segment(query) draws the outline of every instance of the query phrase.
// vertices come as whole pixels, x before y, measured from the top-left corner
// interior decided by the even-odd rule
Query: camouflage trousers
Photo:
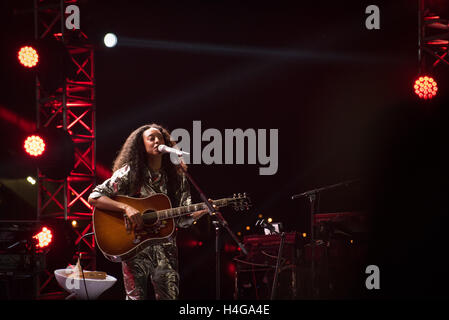
[[[144,249],[131,259],[122,262],[122,269],[127,300],[143,300],[148,299],[148,279],[150,278],[154,291],[156,300],[174,300],[178,298],[179,290],[178,257],[177,248],[175,240],[171,239],[161,244],[152,245]]]

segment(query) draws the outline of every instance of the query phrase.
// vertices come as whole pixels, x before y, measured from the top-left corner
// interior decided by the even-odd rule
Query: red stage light
[[[43,227],[41,232],[40,232],[34,236],[33,235],[33,239],[35,239],[39,242],[36,245],[36,247],[41,248],[47,247],[51,242],[52,240],[52,231],[45,227]]]
[[[39,58],[37,51],[33,48],[29,46],[24,46],[19,50],[18,54],[18,58],[21,64],[25,66],[26,67],[31,68],[37,65]]]
[[[229,275],[230,277],[231,275],[231,277],[235,275],[236,269],[236,268],[235,264],[230,262],[231,263],[228,263],[227,267],[227,271]]]
[[[234,252],[238,250],[238,247],[234,245],[226,243],[224,246],[224,251],[227,252]]]
[[[39,136],[35,135],[31,135],[25,140],[24,145],[25,151],[30,155],[36,157],[42,155],[45,150],[45,145],[46,147],[44,140]]]
[[[203,246],[203,242],[201,241],[190,239],[185,241],[180,245],[190,248],[199,247]]]
[[[75,152],[74,143],[69,133],[65,130],[57,128],[41,128],[26,138],[23,146],[26,152],[30,157],[33,164],[37,166],[43,175],[51,179],[60,180],[66,178],[74,168],[75,160]]]
[[[433,98],[436,94],[438,90],[438,87],[436,81],[431,77],[425,76],[421,76],[415,81],[414,88],[415,93],[419,98],[424,99],[429,99]]]

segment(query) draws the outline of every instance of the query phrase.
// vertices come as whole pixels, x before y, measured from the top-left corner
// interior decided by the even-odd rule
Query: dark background
[[[368,257],[352,275],[358,289],[342,297],[448,297],[445,288],[447,208],[446,143],[448,68],[441,64],[433,71],[440,89],[434,101],[422,103],[413,96],[412,85],[418,73],[417,1],[395,1],[296,2],[224,1],[147,2],[81,1],[81,28],[98,47],[95,55],[97,138],[97,162],[109,167],[128,134],[140,125],[153,122],[160,123],[169,129],[184,128],[192,133],[192,121],[201,120],[203,130],[214,127],[223,133],[226,128],[279,129],[279,165],[276,175],[262,176],[258,174],[259,165],[190,165],[189,171],[210,198],[221,198],[240,192],[249,192],[253,205],[249,212],[234,212],[228,208],[222,210],[233,231],[247,235],[264,233],[254,225],[259,214],[283,223],[285,231],[308,232],[309,206],[306,198],[291,200],[292,195],[316,188],[354,179],[360,180],[348,186],[323,192],[319,199],[319,212],[362,211],[369,213],[374,220],[369,230]],[[32,8],[32,1],[3,1],[1,23],[2,88],[0,105],[31,121],[35,121],[34,76],[20,67],[16,58],[17,49],[34,35],[32,14],[14,14],[15,10]],[[193,227],[179,232],[181,286],[180,298],[185,299],[213,299],[215,295],[214,229],[207,216]],[[36,172],[20,160],[22,131],[2,119],[1,178],[20,179]],[[98,270],[104,270],[120,279],[116,285],[104,294],[104,299],[119,299],[123,297],[120,265],[108,262],[98,253]],[[3,191],[1,219],[34,218],[34,209],[24,204],[17,210]],[[379,265],[381,272],[381,290],[374,293],[364,290],[364,267],[369,264]],[[227,267],[236,252],[223,252],[222,298],[233,299],[233,275]],[[216,50],[151,48],[148,41],[158,41],[215,46]],[[365,8],[371,4],[380,6],[381,30],[367,30]],[[119,42],[116,48],[104,48],[101,37],[108,32],[117,33]],[[443,1],[429,1],[433,9],[443,17],[448,17],[448,4]],[[188,247],[189,240],[203,241],[202,247]],[[223,231],[223,242],[233,245],[233,241]],[[197,193],[192,189],[193,202],[200,201]],[[58,254],[56,247],[50,254]]]

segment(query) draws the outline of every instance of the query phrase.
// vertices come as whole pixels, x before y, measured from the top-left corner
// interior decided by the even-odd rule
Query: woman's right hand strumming
[[[127,231],[131,233],[131,230],[139,230],[143,228],[143,219],[141,213],[133,207],[128,205],[126,205],[125,209],[124,207],[125,213],[125,226]]]
[[[114,200],[106,196],[102,196],[98,198],[88,198],[89,204],[90,204],[100,209],[113,211],[118,212],[123,212],[124,216],[126,230],[129,232],[134,229],[139,230],[143,228],[143,220],[142,216],[138,210],[131,206]]]

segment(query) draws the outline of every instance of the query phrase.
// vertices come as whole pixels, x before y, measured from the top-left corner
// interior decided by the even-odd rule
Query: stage
[[[198,187],[188,178],[192,204],[204,204],[181,212],[185,214],[207,208],[203,199],[222,200],[219,215],[207,213],[188,228],[175,225],[170,235],[177,244],[180,311],[184,316],[215,315],[203,302],[232,301],[240,306],[249,300],[261,316],[264,309],[253,302],[281,300],[288,304],[300,301],[414,299],[447,299],[448,241],[446,234],[448,222],[447,135],[449,75],[448,45],[449,5],[443,1],[346,1],[342,3],[231,1],[149,1],[134,3],[119,1],[5,1],[1,3],[1,57],[0,134],[2,138],[0,181],[0,300],[77,300],[56,281],[55,270],[73,267],[79,262],[85,270],[103,272],[117,280],[95,300],[114,301],[126,299],[120,254],[105,255],[93,217],[95,208],[88,198],[94,188],[111,178],[114,161],[132,131],[146,124],[161,124],[182,152],[187,171]],[[140,211],[164,211],[171,207],[152,203]],[[157,300],[150,280],[148,281],[148,300]],[[141,241],[136,235],[132,247]],[[21,51],[26,46],[37,50]],[[237,312],[251,313],[249,308]]]

